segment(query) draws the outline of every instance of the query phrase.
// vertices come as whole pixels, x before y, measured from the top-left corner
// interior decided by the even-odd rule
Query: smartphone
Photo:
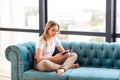
[[[61,54],[63,55],[69,52],[70,51],[66,51]]]

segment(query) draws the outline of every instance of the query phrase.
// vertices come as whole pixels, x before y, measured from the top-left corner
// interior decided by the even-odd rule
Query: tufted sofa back
[[[62,46],[63,45],[65,49],[70,49],[68,50],[73,51],[77,53],[78,54],[78,58],[76,62],[80,64],[81,66],[88,67],[98,67],[109,68],[113,68],[120,69],[120,44],[116,43],[106,43],[108,42],[104,43],[86,42],[62,42]]]

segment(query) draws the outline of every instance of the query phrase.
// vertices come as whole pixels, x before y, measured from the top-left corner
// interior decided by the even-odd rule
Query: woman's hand
[[[70,56],[70,52],[68,52],[63,55],[62,56],[66,58]]]
[[[59,53],[54,56],[53,57],[51,60],[52,61],[59,61],[64,59],[70,56],[70,53],[69,52],[63,55],[63,53]]]

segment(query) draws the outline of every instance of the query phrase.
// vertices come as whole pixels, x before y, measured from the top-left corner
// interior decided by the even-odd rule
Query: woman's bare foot
[[[65,69],[60,69],[56,70],[56,75],[59,75],[65,72]]]
[[[76,68],[80,67],[80,65],[76,63],[77,64],[73,64],[70,68]]]

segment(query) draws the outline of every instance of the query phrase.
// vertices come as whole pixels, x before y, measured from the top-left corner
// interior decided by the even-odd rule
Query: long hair
[[[58,23],[54,21],[48,21],[45,26],[45,29],[42,35],[41,36],[41,40],[44,41],[45,41],[45,48],[47,48],[48,44],[48,36],[49,38],[48,34],[48,30],[54,26],[58,26],[58,33],[60,33],[60,27]]]

